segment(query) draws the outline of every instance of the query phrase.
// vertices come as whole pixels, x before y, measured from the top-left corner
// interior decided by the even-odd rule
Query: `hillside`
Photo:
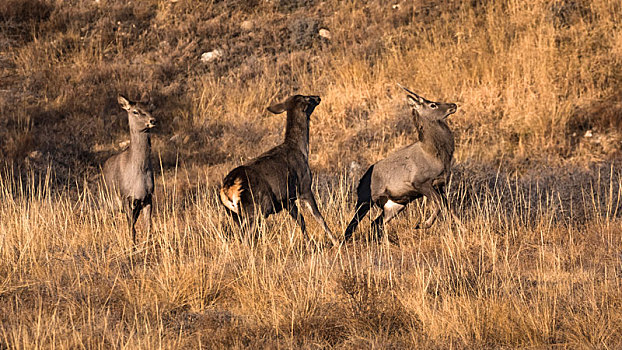
[[[211,167],[235,163],[256,155],[280,140],[284,121],[265,112],[266,105],[294,93],[317,93],[324,99],[312,123],[312,166],[321,172],[342,171],[354,162],[365,166],[412,139],[412,130],[403,97],[394,84],[399,81],[427,97],[459,103],[459,113],[450,119],[458,137],[457,161],[524,170],[540,165],[586,165],[620,158],[622,117],[620,82],[622,75],[622,35],[619,28],[621,5],[612,1],[585,2],[573,1],[506,3],[411,1],[390,3],[371,1],[338,2],[334,1],[83,1],[9,0],[0,5],[0,116],[0,145],[4,162],[42,169],[49,164],[63,181],[97,172],[98,165],[127,139],[126,114],[115,104],[118,92],[148,103],[161,123],[155,138],[155,153],[161,156],[165,170],[180,162],[209,172]],[[211,62],[201,62],[201,54],[219,49],[223,56]],[[328,29],[331,39],[320,37],[319,29]]]

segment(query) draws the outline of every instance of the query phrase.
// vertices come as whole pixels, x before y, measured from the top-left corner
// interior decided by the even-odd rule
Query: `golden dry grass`
[[[369,241],[369,220],[365,220],[353,243],[339,248],[327,248],[318,225],[309,225],[315,241],[308,244],[287,214],[279,214],[264,222],[261,239],[253,243],[235,231],[227,236],[227,220],[211,186],[200,186],[191,193],[176,193],[177,177],[158,182],[157,209],[153,234],[133,249],[121,212],[110,212],[98,202],[99,195],[82,186],[77,197],[51,193],[48,182],[19,184],[2,181],[0,196],[0,262],[0,343],[9,348],[169,348],[226,347],[455,348],[508,347],[617,348],[622,346],[622,266],[620,260],[622,229],[620,219],[622,173],[600,168],[601,181],[585,183],[582,201],[567,203],[559,192],[527,187],[507,178],[485,191],[467,182],[452,185],[451,203],[463,222],[464,230],[444,219],[427,231],[412,231],[424,207],[416,205],[389,226],[389,233],[399,237],[400,245]],[[343,230],[352,211],[351,179],[340,177],[315,188],[330,227]]]
[[[622,148],[622,3],[610,0],[443,1],[317,0],[232,1],[10,0],[0,3],[0,164],[4,164],[0,181],[0,348],[279,348],[620,348],[622,336],[622,175],[619,165]],[[412,229],[426,210],[419,202],[388,226],[389,234],[399,237],[399,245],[369,241],[369,219],[364,220],[353,244],[334,249],[323,246],[324,238],[312,220],[307,220],[314,242],[306,245],[292,220],[283,213],[266,220],[258,243],[227,229],[229,221],[217,201],[216,190],[225,172],[281,142],[284,119],[264,112],[267,105],[292,93],[319,94],[323,101],[312,116],[310,165],[317,176],[315,191],[327,224],[340,235],[352,214],[354,184],[367,166],[412,141],[413,131],[397,81],[431,99],[458,103],[459,111],[449,119],[456,136],[456,167],[450,190],[451,204],[464,223],[464,231],[446,219],[421,232]],[[134,249],[121,213],[108,211],[99,200],[98,166],[127,139],[126,115],[115,103],[118,92],[150,102],[161,126],[152,139],[158,171],[154,233]],[[202,52],[222,48],[225,57],[207,65],[199,61]],[[331,30],[330,41],[316,35],[319,27]]]

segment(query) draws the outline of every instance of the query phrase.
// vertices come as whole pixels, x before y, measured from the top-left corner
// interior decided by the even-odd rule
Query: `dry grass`
[[[622,348],[621,240],[622,70],[622,3],[610,0],[443,1],[317,0],[232,1],[10,0],[0,3],[0,163],[5,165],[0,182],[0,348],[176,348],[183,347],[500,348],[507,347]],[[306,245],[291,219],[280,214],[264,223],[262,240],[253,243],[226,229],[227,221],[214,192],[226,171],[280,142],[284,121],[265,112],[265,106],[292,93],[319,94],[323,100],[311,119],[311,157],[321,209],[331,227],[341,232],[352,214],[352,186],[368,165],[413,140],[413,129],[397,81],[432,99],[458,103],[459,111],[449,119],[457,138],[456,169],[451,191],[452,204],[465,223],[464,232],[445,220],[425,232],[412,230],[425,207],[417,204],[389,227],[401,239],[398,246],[368,241],[366,221],[353,244],[339,249],[323,248],[321,231],[308,219],[317,244]],[[97,167],[127,139],[127,116],[115,103],[118,92],[151,104],[161,126],[152,140],[159,166],[154,233],[133,250],[121,215],[100,208]],[[219,48],[224,58],[208,64],[200,62],[201,53]],[[329,28],[332,39],[319,38],[318,28]]]
[[[67,348],[84,347],[129,348],[266,347],[422,348],[541,347],[553,345],[567,348],[622,347],[622,265],[620,261],[622,172],[599,168],[599,181],[578,184],[574,189],[584,198],[576,202],[564,201],[557,190],[533,188],[501,176],[497,184],[485,190],[470,182],[453,183],[451,200],[464,225],[464,231],[444,219],[428,231],[412,231],[424,207],[413,205],[407,214],[391,223],[388,233],[399,236],[399,245],[369,241],[369,220],[365,221],[352,244],[339,248],[324,248],[320,227],[310,226],[315,241],[307,244],[291,219],[282,213],[264,222],[261,240],[252,243],[235,231],[228,237],[227,222],[212,186],[200,186],[190,193],[175,193],[179,178],[159,179],[154,233],[133,250],[121,213],[107,211],[98,201],[99,195],[82,186],[77,199],[51,190],[46,175],[40,183],[1,182],[0,189],[0,273],[0,343],[9,348]],[[317,191],[330,227],[343,230],[352,211],[350,178],[340,177],[328,182],[318,182]]]

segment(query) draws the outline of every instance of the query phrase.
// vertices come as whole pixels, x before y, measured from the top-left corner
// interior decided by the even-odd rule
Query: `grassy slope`
[[[0,347],[132,346],[145,348],[208,345],[263,346],[422,347],[519,347],[564,344],[569,347],[600,346],[619,347],[622,334],[620,279],[620,154],[621,148],[622,6],[616,1],[474,1],[459,5],[449,1],[259,1],[67,1],[9,0],[0,4],[0,158],[15,170],[2,176],[0,190]],[[305,248],[291,220],[283,214],[267,221],[263,239],[255,245],[223,238],[225,219],[212,189],[227,170],[279,142],[284,121],[265,112],[266,105],[293,93],[318,93],[323,99],[312,120],[311,166],[320,176],[317,186],[321,205],[330,226],[341,232],[351,214],[352,183],[370,164],[413,139],[398,81],[429,98],[459,103],[459,112],[450,118],[457,137],[457,169],[451,200],[466,226],[463,232],[444,220],[428,231],[412,231],[423,207],[416,206],[390,226],[402,243],[394,248],[367,242],[364,228],[355,245],[339,250]],[[132,252],[120,215],[98,208],[96,183],[82,184],[127,137],[125,115],[115,102],[117,92],[148,101],[161,122],[153,143],[164,172],[158,175],[156,228],[152,240]],[[217,48],[224,52],[223,59],[207,64],[199,61],[201,53]],[[319,27],[331,30],[330,41],[317,36]],[[310,230],[322,241],[316,226],[310,222]]]
[[[517,169],[540,162],[583,164],[620,157],[620,78],[622,74],[622,36],[619,29],[621,6],[613,1],[504,2],[455,4],[438,1],[398,2],[399,8],[374,2],[293,1],[249,2],[142,1],[138,2],[108,1],[39,2],[33,1],[7,1],[0,10],[4,20],[0,33],[1,70],[0,103],[3,159],[22,163],[32,151],[42,152],[38,162],[46,165],[48,157],[59,172],[91,173],[127,137],[125,116],[114,101],[119,92],[150,102],[162,122],[155,145],[168,168],[174,165],[177,154],[183,163],[204,168],[253,156],[279,141],[283,118],[269,117],[264,109],[270,102],[296,92],[321,94],[324,102],[313,116],[312,164],[317,170],[336,171],[355,161],[368,164],[410,140],[411,133],[402,95],[394,85],[398,81],[433,99],[457,102],[461,111],[451,120],[459,138],[457,160],[498,164]],[[206,65],[199,60],[201,53],[218,48],[224,52],[223,59]],[[330,28],[332,40],[325,40],[317,35],[318,28]],[[593,130],[595,137],[583,138],[586,130]]]

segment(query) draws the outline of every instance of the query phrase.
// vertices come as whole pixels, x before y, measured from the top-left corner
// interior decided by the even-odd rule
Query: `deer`
[[[120,200],[122,209],[126,215],[130,233],[134,244],[136,244],[136,232],[135,225],[142,211],[144,220],[147,228],[147,232],[151,232],[151,224],[154,184],[154,177],[151,156],[151,129],[156,126],[156,119],[150,114],[145,106],[137,102],[132,101],[120,94],[117,99],[119,104],[127,113],[130,132],[130,142],[129,147],[120,153],[112,156],[104,163],[102,171],[105,187],[108,193]]]
[[[306,239],[310,240],[306,232],[305,220],[296,203],[298,201],[304,202],[333,244],[337,245],[341,242],[336,239],[319,211],[315,197],[311,189],[312,175],[309,165],[309,127],[311,115],[322,99],[318,96],[293,95],[283,102],[270,105],[267,110],[275,115],[287,112],[284,142],[229,172],[224,179],[219,194],[220,200],[228,212],[245,230],[249,229],[254,236],[257,231],[257,223],[255,219],[262,216],[266,218],[285,209],[296,222]]]
[[[415,229],[424,229],[432,226],[442,208],[449,208],[444,188],[449,179],[454,149],[454,137],[445,120],[450,115],[457,111],[457,104],[430,101],[418,95],[402,85],[397,85],[406,92],[406,97],[412,112],[413,121],[416,126],[418,137],[417,141],[393,153],[369,167],[358,183],[355,213],[344,233],[344,242],[349,241],[359,223],[374,205],[378,206],[382,211],[372,224],[372,230],[378,239],[382,237],[383,231],[386,224],[404,210],[408,203],[425,196],[435,209],[427,220],[416,225]],[[455,219],[459,222],[458,218],[452,213]]]

